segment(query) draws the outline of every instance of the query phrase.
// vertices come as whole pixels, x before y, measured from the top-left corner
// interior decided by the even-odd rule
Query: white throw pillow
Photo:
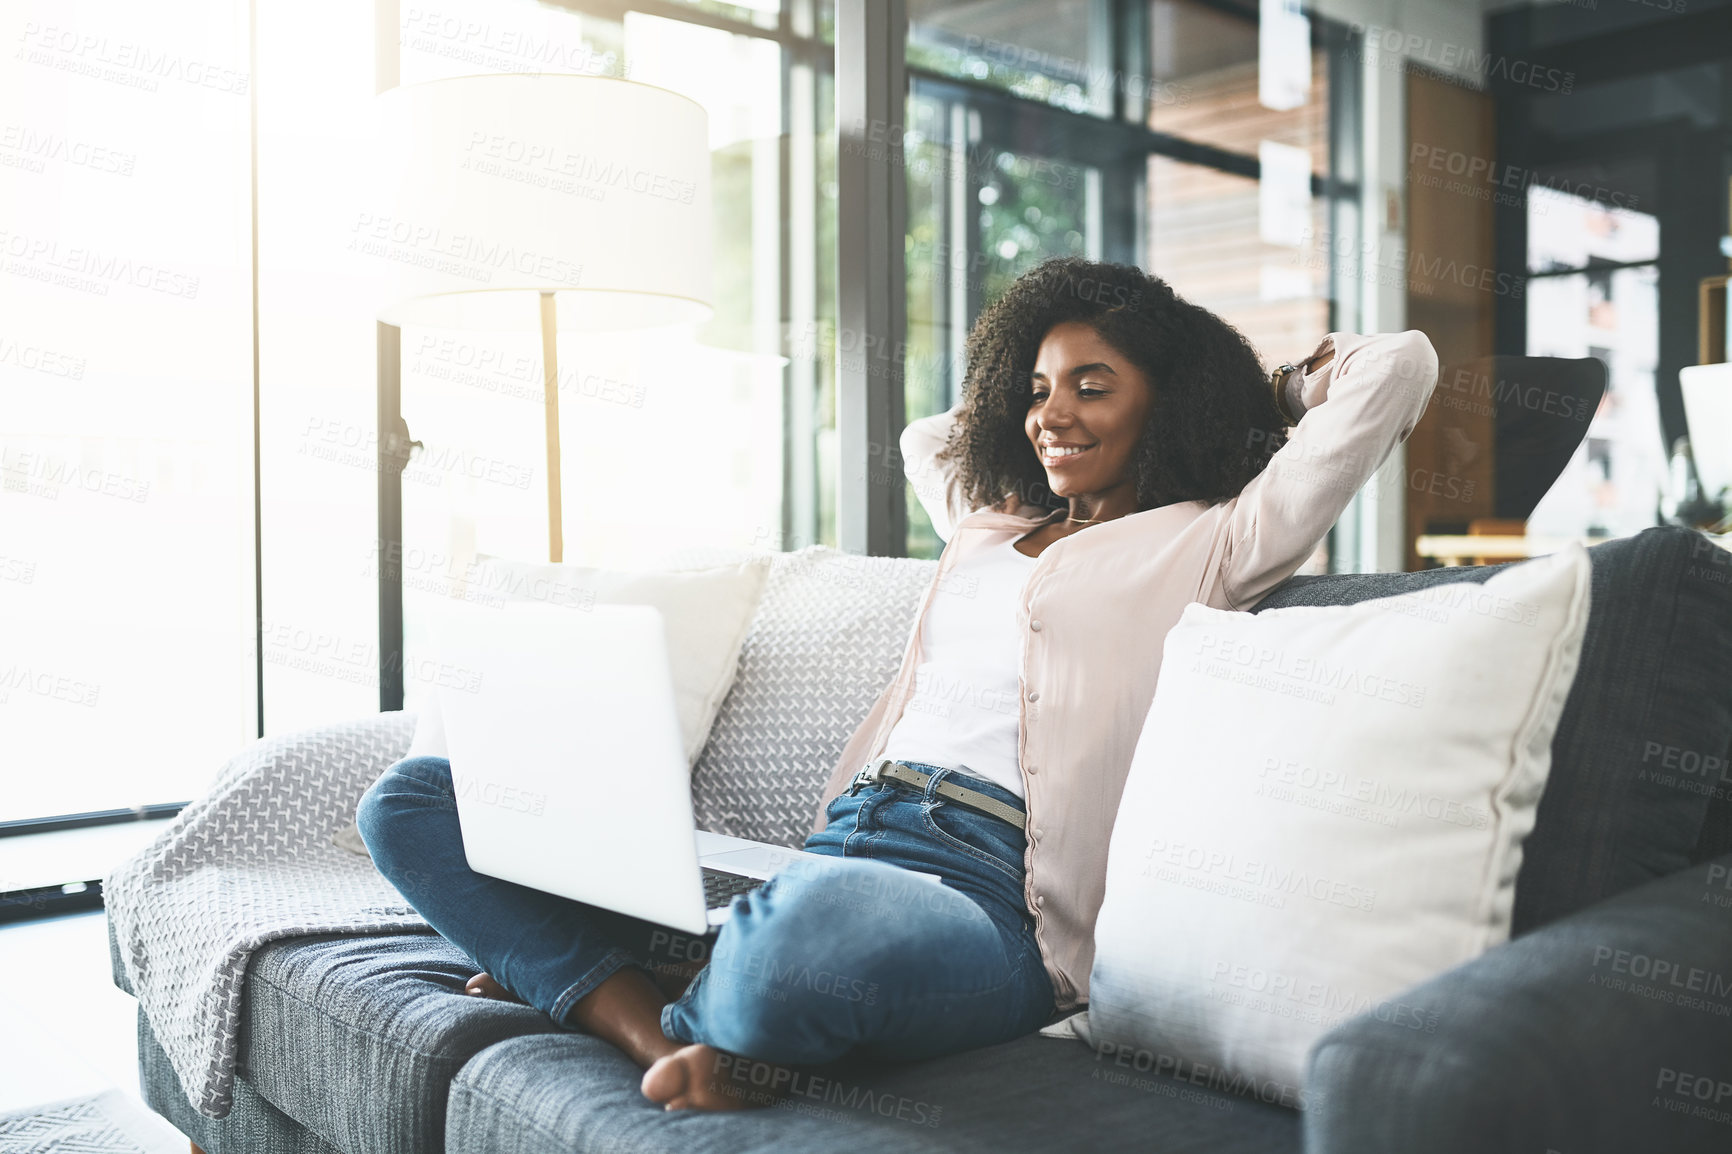
[[[1087,1021],[1072,1024],[1093,1047],[1132,1069],[1210,1077],[1254,1089],[1258,1097],[1304,1109],[1305,1060],[1314,1041],[1336,1023],[1368,1011],[1413,1030],[1435,1030],[1441,1007],[1404,1002],[1402,992],[1507,940],[1521,850],[1549,774],[1551,741],[1574,677],[1589,609],[1590,561],[1579,543],[1555,554],[1513,566],[1480,583],[1460,582],[1342,607],[1294,607],[1250,614],[1191,604],[1165,640],[1161,677],[1136,748],[1111,837],[1104,901],[1097,920]]]
[[[641,604],[655,606],[663,615],[678,714],[688,765],[695,765],[737,672],[741,650],[764,590],[772,559],[766,554],[719,567],[674,571],[631,571],[518,561],[482,555],[474,569],[468,593],[477,602],[535,600],[582,609],[598,604]],[[434,693],[418,711],[416,730],[407,756],[447,756],[444,729]]]

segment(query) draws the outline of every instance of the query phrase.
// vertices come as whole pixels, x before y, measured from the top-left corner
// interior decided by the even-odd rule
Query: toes
[[[681,1108],[687,1090],[685,1065],[671,1055],[659,1058],[647,1069],[640,1083],[640,1089],[645,1096],[664,1103],[664,1108]]]
[[[465,989],[468,994],[508,1001],[520,1001],[488,973],[482,972],[474,975],[465,985]]]

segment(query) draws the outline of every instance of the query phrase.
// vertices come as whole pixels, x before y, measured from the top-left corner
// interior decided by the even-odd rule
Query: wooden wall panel
[[[1469,177],[1497,165],[1492,97],[1412,70],[1407,74],[1408,144],[1407,191],[1408,246],[1407,325],[1427,333],[1437,351],[1443,376],[1431,404],[1407,443],[1406,569],[1422,567],[1413,543],[1419,534],[1439,530],[1457,531],[1465,522],[1493,515],[1496,409],[1470,377],[1451,372],[1452,367],[1493,353],[1494,294],[1499,278],[1480,275],[1495,268],[1492,197],[1500,190],[1483,176]]]

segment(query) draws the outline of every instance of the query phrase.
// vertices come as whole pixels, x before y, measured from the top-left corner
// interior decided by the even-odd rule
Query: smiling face
[[[1051,491],[1065,498],[1104,494],[1130,485],[1131,507],[1135,507],[1133,460],[1153,403],[1152,388],[1144,374],[1088,324],[1070,320],[1050,328],[1039,347],[1031,379],[1025,431],[1038,456]]]

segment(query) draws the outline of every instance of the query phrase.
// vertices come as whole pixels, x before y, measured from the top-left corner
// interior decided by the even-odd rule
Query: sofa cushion
[[[532,1033],[563,1032],[544,1013],[529,1006],[467,995],[462,987],[478,968],[463,952],[432,932],[356,936],[322,935],[280,939],[256,951],[247,974],[237,1072],[263,1100],[346,1154],[402,1154],[441,1149],[449,1081],[476,1053],[505,1038]]]
[[[1188,1079],[1154,1072],[1159,1055],[1098,1055],[1083,1044],[1031,1034],[1012,1042],[927,1061],[891,1066],[851,1060],[830,1065],[776,1106],[727,1112],[665,1111],[640,1093],[642,1071],[613,1046],[584,1034],[517,1038],[489,1048],[461,1071],[452,1086],[445,1149],[508,1154],[604,1150],[617,1154],[730,1154],[777,1151],[795,1154],[946,1151],[997,1154],[1010,1150],[1134,1151],[1138,1154],[1278,1154],[1302,1149],[1298,1112],[1214,1087],[1207,1069],[1187,1070]]]
[[[1553,765],[1518,875],[1511,933],[1516,935],[1703,859],[1705,816],[1716,788],[1723,798],[1732,778],[1714,782],[1712,766],[1732,742],[1732,582],[1712,580],[1719,549],[1700,534],[1679,527],[1658,527],[1592,547],[1592,606],[1578,671],[1552,745]],[[1294,605],[1342,605],[1460,580],[1482,582],[1509,565],[1436,569],[1411,573],[1294,577],[1270,592],[1252,612]]]
[[[775,555],[760,605],[744,644],[735,681],[720,710],[693,775],[693,813],[701,829],[793,847],[801,846],[811,827],[811,815],[848,740],[898,670],[920,602],[935,573],[937,561],[853,555],[820,545]]]

